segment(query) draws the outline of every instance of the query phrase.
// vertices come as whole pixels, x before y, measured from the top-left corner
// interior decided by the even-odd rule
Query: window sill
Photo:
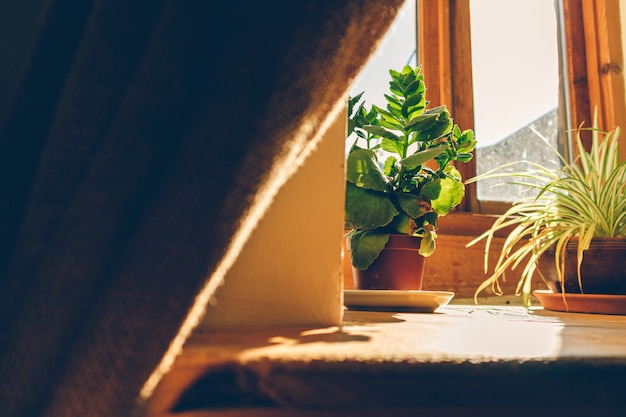
[[[514,307],[449,305],[432,314],[346,311],[342,328],[283,328],[231,329],[220,331],[199,329],[189,340],[171,372],[164,377],[151,401],[148,416],[227,416],[236,415],[376,416],[392,411],[401,416],[423,411],[426,415],[469,416],[478,411],[487,417],[524,409],[534,415],[598,415],[624,415],[626,399],[621,393],[626,382],[626,317],[560,313]]]
[[[499,215],[493,214],[480,214],[458,211],[460,212],[453,212],[439,219],[439,223],[438,234],[445,235],[468,236],[473,238],[478,236],[491,227],[493,223]],[[506,236],[507,232],[499,232],[496,236]]]

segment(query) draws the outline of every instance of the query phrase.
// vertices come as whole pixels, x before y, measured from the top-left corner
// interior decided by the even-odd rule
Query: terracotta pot
[[[386,289],[397,290],[421,290],[424,270],[425,258],[418,253],[421,241],[419,237],[398,234],[392,235],[380,255],[370,266],[367,270],[360,270],[352,267],[353,276],[355,289],[364,290],[382,290]]]
[[[613,294],[626,295],[626,239],[620,238],[593,238],[589,249],[584,252],[581,268],[582,291],[579,285],[577,270],[577,241],[573,240],[568,244],[565,257],[564,286],[566,293],[607,294]],[[539,261],[539,269],[547,286],[551,291],[561,293],[561,287],[554,262],[554,251],[544,253]]]

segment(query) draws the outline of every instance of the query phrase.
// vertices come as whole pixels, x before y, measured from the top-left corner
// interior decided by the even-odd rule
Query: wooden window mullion
[[[623,52],[620,35],[621,29],[619,0],[583,0],[579,1],[563,1],[568,81],[570,93],[570,105],[572,119],[570,129],[575,129],[581,125],[588,127],[592,126],[594,108],[598,108],[598,123],[600,128],[609,130],[626,123],[623,68]],[[583,139],[586,145],[590,142],[590,134],[583,134]],[[622,146],[622,159],[626,159],[626,149]]]
[[[462,129],[473,129],[474,125],[470,19],[469,18],[469,0],[423,0],[418,2],[419,23],[418,25],[419,57],[428,91],[427,98],[432,106],[444,104],[448,107],[455,121]],[[466,189],[467,197],[457,209],[463,211],[477,210],[477,204],[475,184],[470,184]],[[475,159],[468,163],[457,166],[463,178],[473,177],[476,173]]]

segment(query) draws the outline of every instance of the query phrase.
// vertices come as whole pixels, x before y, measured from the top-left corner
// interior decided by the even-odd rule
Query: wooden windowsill
[[[346,311],[342,327],[304,327],[208,330],[200,328],[189,340],[171,372],[163,379],[150,403],[150,417],[192,417],[248,415],[261,416],[369,416],[392,415],[491,416],[502,415],[567,416],[626,415],[626,398],[622,394],[626,381],[626,317],[549,312],[542,309],[528,310],[521,307],[449,305],[432,314]]]
[[[498,216],[495,214],[480,214],[460,211],[458,212],[452,212],[447,215],[440,218],[439,221],[438,234],[478,237],[478,236],[490,228]],[[497,236],[505,236],[509,233],[507,230],[497,233]]]

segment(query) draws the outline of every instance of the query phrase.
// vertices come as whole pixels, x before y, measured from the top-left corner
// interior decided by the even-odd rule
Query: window
[[[478,144],[475,154],[477,175],[482,174],[507,162],[522,160],[557,168],[560,164],[559,159],[551,149],[566,149],[564,135],[559,136],[558,121],[559,113],[559,40],[555,2],[543,0],[523,0],[503,2],[499,0],[471,0],[469,4],[470,10],[473,94],[475,129]],[[489,179],[477,182],[476,191],[478,202],[491,201],[514,202],[524,196],[521,187],[509,184],[499,179]]]
[[[472,51],[468,73],[473,82],[473,103],[475,130],[479,143],[476,153],[476,173],[480,174],[508,161],[521,158],[544,164],[559,164],[558,160],[536,132],[549,139],[552,146],[557,147],[557,127],[559,76],[556,11],[552,2],[544,0],[505,2],[498,0],[472,0],[470,6],[471,41]],[[405,65],[417,65],[416,46],[432,40],[428,33],[422,32],[418,40],[415,29],[417,4],[414,0],[407,0],[401,10],[396,20],[374,55],[351,88],[351,97],[363,91],[366,102],[384,107],[386,103],[383,96],[387,89],[390,68],[399,70]],[[521,196],[518,187],[500,184],[497,180],[485,180],[476,184],[476,200],[512,202]],[[450,82],[443,73],[438,82]],[[423,71],[432,75],[430,64]],[[527,65],[538,61],[541,65]],[[352,141],[347,141],[348,148]]]
[[[556,11],[560,39],[559,50],[561,70],[559,95],[558,130],[562,132],[577,128],[583,121],[589,126],[593,108],[597,105],[600,112],[600,128],[611,129],[617,125],[624,126],[626,116],[624,110],[624,79],[622,71],[623,53],[620,16],[625,13],[620,8],[619,0],[568,1],[556,0],[548,2]],[[432,95],[433,85],[440,85],[435,96],[436,103],[447,103],[458,123],[463,126],[474,127],[480,144],[480,125],[474,125],[474,116],[478,111],[473,100],[472,53],[472,3],[487,3],[487,0],[457,0],[425,1],[417,1],[419,20],[418,31],[420,63],[424,64],[426,80]],[[476,187],[471,186],[463,209],[468,212],[490,213],[501,211],[504,206],[490,204],[479,200]],[[465,178],[476,174],[479,160],[472,166],[462,167]],[[494,9],[490,9],[492,20],[505,18]],[[562,138],[563,152],[567,154],[568,141]],[[517,3],[532,3],[527,0],[518,0]],[[512,2],[499,2],[511,7]]]
[[[394,22],[375,52],[352,85],[350,91],[350,95],[354,96],[362,92],[364,93],[363,98],[368,105],[375,104],[382,107],[387,106],[383,94],[388,91],[389,69],[401,70],[404,65],[415,66],[417,62],[416,55],[416,7],[415,0],[406,0]]]
[[[620,5],[620,0],[539,0],[556,12],[552,18],[557,20],[560,40],[558,51],[559,78],[557,124],[559,133],[578,127],[583,121],[589,126],[593,108],[597,105],[600,113],[600,127],[608,130],[618,126],[626,129],[626,95],[624,87],[623,60],[626,35],[622,35],[622,21],[626,22],[626,5]],[[480,120],[475,123],[474,84],[472,73],[472,24],[471,5],[488,0],[407,0],[389,36],[394,36],[402,25],[414,24],[414,19],[419,19],[414,41],[412,32],[381,44],[381,48],[399,48],[399,59],[392,62],[390,52],[378,52],[363,71],[371,71],[378,66],[378,78],[383,80],[381,89],[386,89],[387,69],[407,64],[406,44],[415,47],[428,90],[427,97],[432,105],[447,104],[455,120],[461,127],[474,129],[480,144],[481,127]],[[480,200],[476,184],[466,186],[466,198],[456,212],[449,214],[439,221],[438,249],[426,263],[424,289],[454,291],[456,300],[471,300],[477,287],[486,276],[483,270],[483,246],[477,244],[467,249],[467,243],[491,226],[495,214],[503,212],[512,203],[505,200],[499,202]],[[516,303],[520,300],[513,296],[520,272],[518,268],[508,274],[501,287],[508,298],[495,297],[488,301],[495,303],[507,302]],[[471,178],[478,172],[476,162],[482,158],[480,154],[469,163],[458,166],[464,178]],[[357,82],[366,79],[364,75],[357,80],[351,92],[370,90]],[[536,0],[512,0],[504,2],[496,0],[497,4],[530,3]],[[626,161],[626,134],[622,134],[622,159]],[[504,18],[491,9],[487,17],[493,20]],[[569,143],[566,138],[552,138],[564,144]]]
[[[382,40],[374,54],[351,86],[349,93],[351,97],[363,93],[362,99],[369,109],[372,104],[384,108],[387,104],[383,94],[388,93],[389,69],[401,70],[406,65],[415,66],[417,62],[416,53],[416,5],[414,0],[406,0],[392,26]],[[346,141],[346,155],[353,142],[355,135]]]
[[[558,160],[536,132],[549,139],[550,145],[562,151],[567,149],[566,138],[558,135],[565,113],[559,110],[560,79],[559,60],[558,3],[542,0],[522,0],[505,2],[490,0],[466,0],[442,2],[419,2],[420,28],[418,39],[421,51],[420,57],[429,83],[434,75],[451,86],[440,90],[438,100],[449,105],[455,118],[463,125],[474,128],[478,142],[474,164],[464,170],[465,178],[480,174],[509,161],[524,159],[544,164],[557,165]],[[507,205],[521,197],[520,190],[497,180],[480,181],[469,188],[464,211],[488,213],[502,212]],[[428,73],[433,64],[439,74]],[[448,73],[448,80],[440,76]]]

